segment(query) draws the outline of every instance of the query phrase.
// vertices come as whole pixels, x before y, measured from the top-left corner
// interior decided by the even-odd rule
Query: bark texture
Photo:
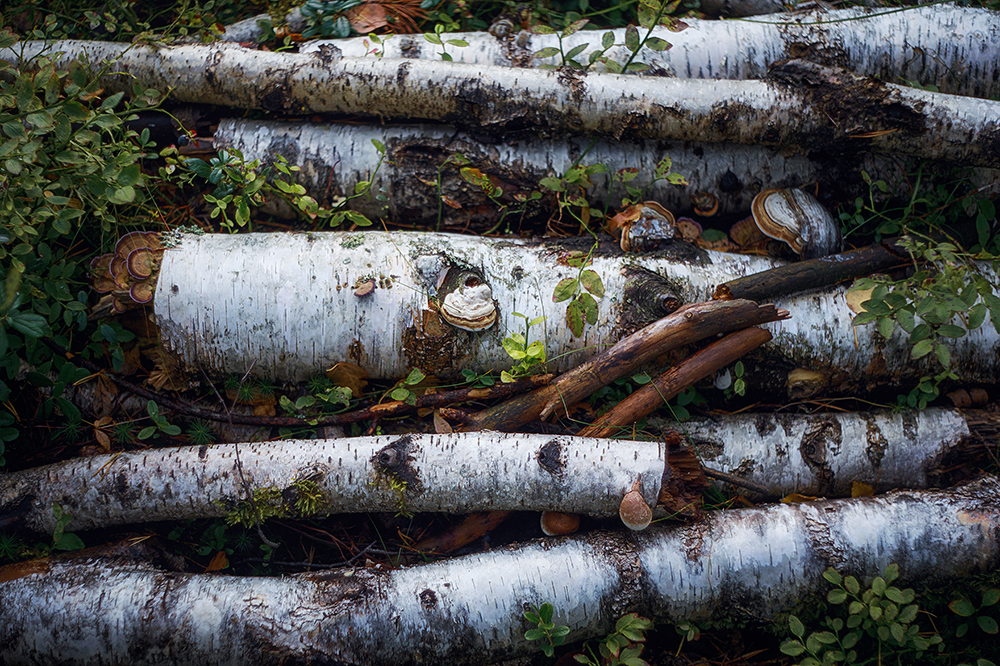
[[[180,574],[99,560],[27,562],[0,570],[0,658],[7,664],[94,664],[125,661],[147,664],[273,664],[295,662],[363,664],[483,664],[537,650],[522,638],[527,625],[521,614],[532,604],[552,603],[557,610],[554,621],[570,627],[569,641],[605,634],[622,614],[634,611],[667,622],[729,617],[767,618],[828,587],[820,574],[829,567],[863,578],[875,576],[893,561],[901,567],[902,581],[938,581],[990,569],[1000,563],[998,481],[989,479],[948,491],[895,493],[885,496],[719,512],[695,526],[650,529],[642,533],[596,532],[577,537],[541,540],[506,549],[392,571],[363,568],[271,578],[242,578],[211,574]]]
[[[606,135],[615,138],[673,138],[849,152],[865,149],[1000,168],[1000,132],[993,121],[1000,113],[1000,102],[928,92],[867,79],[831,84],[828,80],[808,87],[761,81],[730,80],[704,81],[593,73],[476,66],[463,63],[371,58],[336,58],[331,52],[315,56],[250,50],[234,44],[188,45],[159,48],[111,43],[61,41],[55,47],[64,53],[59,63],[86,56],[94,72],[105,59],[115,60],[115,68],[129,73],[102,75],[100,83],[108,89],[131,90],[133,81],[170,93],[175,100],[297,114],[310,113],[356,114],[387,119],[428,120],[450,123],[489,136],[546,133]],[[23,45],[28,58],[49,47],[29,41]],[[8,48],[0,57],[17,62],[21,55]]]
[[[552,194],[526,207],[517,200],[535,191],[546,192],[538,183],[544,177],[560,177],[576,164],[605,164],[612,173],[625,168],[638,170],[630,185],[645,190],[644,199],[656,201],[676,214],[693,215],[692,195],[705,191],[716,197],[719,213],[749,214],[752,198],[762,190],[818,183],[824,203],[849,201],[872,194],[857,174],[863,170],[873,179],[888,182],[892,194],[909,197],[911,184],[900,181],[899,174],[917,169],[913,159],[867,152],[845,159],[842,155],[822,153],[800,154],[760,146],[669,140],[618,141],[580,137],[550,138],[531,136],[515,140],[485,143],[451,126],[409,125],[345,125],[233,119],[223,119],[214,136],[217,149],[239,149],[247,159],[259,159],[267,165],[279,154],[302,169],[296,178],[315,199],[328,204],[353,194],[358,183],[371,182],[371,192],[381,194],[351,199],[347,205],[374,220],[381,218],[434,228],[440,223],[446,228],[473,225],[487,229],[502,222],[500,204],[507,205],[505,226],[515,228],[524,219],[547,219],[557,214]],[[587,200],[617,207],[627,192],[609,174],[592,174]],[[504,192],[496,203],[460,176],[460,167],[447,161],[459,153]],[[971,170],[971,181],[984,195],[1000,192],[1000,170],[980,168]],[[672,171],[683,175],[689,184],[682,186],[652,180],[658,161],[670,157]],[[386,145],[386,159],[381,164],[372,139]]]
[[[866,483],[880,493],[897,488],[925,488],[940,474],[941,459],[977,435],[962,413],[956,410],[929,409],[920,411],[853,413],[828,413],[808,415],[780,414],[743,414],[692,420],[684,423],[656,420],[656,425],[677,429],[694,448],[705,465],[767,487],[771,496],[782,496],[793,493],[817,496],[849,496],[855,481]]]
[[[1000,56],[1000,18],[995,11],[945,4],[929,6],[874,10],[859,8],[782,12],[750,21],[724,21],[684,18],[685,28],[677,32],[659,26],[651,34],[672,44],[666,51],[641,50],[635,60],[650,66],[646,75],[705,79],[765,79],[770,63],[802,55],[889,82],[934,85],[942,92],[986,98],[1000,94],[1000,82],[993,75]],[[454,61],[489,66],[531,67],[563,64],[560,56],[533,58],[533,54],[543,48],[559,46],[557,36],[520,32],[500,39],[482,31],[441,37],[468,41],[469,47],[447,47]],[[421,34],[393,36],[386,41],[381,57],[440,60],[441,47],[427,42]],[[318,40],[305,43],[300,50],[306,53],[333,48],[343,56],[362,57],[379,48],[364,37],[340,40]],[[586,64],[591,53],[600,49],[604,30],[584,30],[563,39],[563,53],[583,44],[589,45],[574,59]],[[615,45],[603,55],[623,65],[632,53],[625,48],[625,29],[614,30]],[[607,71],[602,63],[596,62],[592,71]]]
[[[270,488],[280,490],[290,515],[303,515],[294,508],[298,491],[293,483],[298,480],[314,481],[322,495],[316,514],[413,511],[461,513],[498,510],[554,510],[600,516],[617,516],[622,497],[641,479],[644,498],[651,507],[657,504],[667,457],[662,442],[623,442],[588,438],[484,432],[437,435],[422,434],[169,448],[82,458],[20,472],[0,473],[0,524],[15,521],[38,532],[51,533],[56,526],[51,507],[57,504],[74,517],[70,529],[77,530],[120,524],[224,516],[247,496],[245,488],[256,490]]]
[[[524,321],[512,313],[548,317],[529,337],[545,341],[549,372],[561,372],[578,365],[625,335],[669,314],[678,302],[697,303],[708,299],[718,284],[781,265],[780,261],[744,255],[702,251],[681,242],[652,255],[624,255],[614,246],[602,246],[590,267],[604,280],[605,296],[597,301],[597,322],[576,339],[565,324],[565,304],[552,302],[553,289],[562,278],[577,278],[580,270],[565,264],[567,250],[589,250],[591,244],[544,243],[428,233],[365,233],[262,234],[185,236],[177,247],[166,250],[154,299],[154,310],[164,347],[197,373],[198,363],[212,374],[252,374],[277,380],[302,381],[345,359],[361,365],[374,377],[401,377],[413,366],[441,376],[466,368],[481,370],[510,368],[512,362],[501,343],[510,332],[523,332]],[[771,389],[784,386],[786,373],[799,366],[823,373],[826,391],[862,390],[932,374],[934,359],[911,360],[905,334],[899,329],[886,341],[873,326],[854,327],[843,287],[775,300],[792,318],[766,325],[774,339],[755,353],[760,372],[747,374]],[[427,320],[440,272],[451,266],[472,267],[491,288],[498,310],[498,324],[475,334]],[[1000,370],[1000,335],[988,324],[960,338],[948,340],[953,367],[963,381],[990,382]],[[355,296],[356,285],[373,278],[379,287],[366,297]]]

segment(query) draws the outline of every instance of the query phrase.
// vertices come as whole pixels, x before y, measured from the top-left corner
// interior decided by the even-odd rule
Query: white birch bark
[[[752,198],[763,189],[793,187],[818,182],[825,197],[846,202],[870,193],[857,174],[864,169],[873,179],[896,184],[899,174],[915,169],[915,160],[869,153],[852,160],[814,155],[810,156],[757,146],[657,140],[625,141],[571,137],[565,139],[530,137],[514,142],[484,143],[449,126],[346,125],[231,119],[222,119],[214,136],[214,145],[221,149],[239,149],[247,159],[269,163],[279,154],[301,168],[296,180],[319,202],[352,195],[359,182],[371,182],[371,192],[383,195],[384,201],[367,195],[349,201],[349,207],[374,219],[404,220],[415,225],[436,225],[440,217],[446,227],[481,220],[491,225],[499,218],[499,207],[478,188],[461,179],[458,166],[444,164],[446,159],[460,153],[470,161],[469,165],[492,177],[505,194],[501,201],[515,211],[521,208],[513,197],[543,190],[537,183],[543,177],[560,177],[576,164],[606,164],[612,173],[623,168],[637,168],[638,174],[630,186],[647,189],[645,199],[656,201],[677,214],[692,214],[691,196],[698,192],[711,192],[719,201],[719,213],[749,213]],[[595,174],[587,194],[588,200],[618,206],[626,194],[623,185],[615,184],[610,174]],[[983,196],[1000,192],[1000,169],[975,169],[971,180]],[[671,170],[684,176],[689,184],[680,187],[664,180],[652,182],[657,164],[665,156],[672,158]],[[719,187],[727,172],[736,178],[740,189]],[[385,144],[387,159],[381,164],[372,139]],[[554,202],[547,200],[530,209],[532,214],[554,208]],[[438,185],[443,196],[463,207],[458,209],[440,203]],[[516,222],[519,215],[513,212],[508,220]]]
[[[635,61],[650,65],[649,75],[704,79],[765,79],[770,63],[793,57],[809,46],[814,54],[863,76],[874,76],[893,83],[916,82],[922,85],[936,85],[941,92],[987,98],[1000,94],[1000,83],[994,75],[1000,56],[1000,14],[994,11],[947,4],[879,10],[852,8],[839,10],[780,13],[749,21],[682,20],[688,27],[676,33],[660,26],[651,34],[672,44],[669,50],[657,52],[647,48],[640,51]],[[561,55],[537,60],[531,55],[543,48],[558,47],[557,35],[541,35],[524,32],[503,40],[484,32],[443,34],[441,39],[463,39],[469,47],[446,47],[454,61],[490,66],[533,67],[542,64],[559,66]],[[383,57],[440,60],[441,47],[417,35],[392,35],[382,48],[363,37],[338,40],[317,40],[304,43],[299,52],[310,53],[331,47],[348,57],[374,57],[372,50],[380,50]],[[563,39],[564,53],[583,43],[589,46],[574,59],[587,64],[590,53],[600,50],[604,30],[584,30]],[[624,46],[624,29],[614,30],[615,45],[603,55],[622,65],[632,55]],[[598,61],[592,71],[608,71]]]
[[[885,496],[718,512],[699,524],[669,528],[653,527],[641,533],[597,532],[557,540],[549,539],[451,560],[390,571],[363,568],[271,578],[161,572],[145,566],[89,559],[62,561],[57,559],[10,566],[0,582],[0,659],[7,664],[73,663],[82,665],[125,661],[147,664],[264,664],[311,660],[356,664],[483,664],[537,650],[522,637],[528,626],[521,614],[531,606],[549,602],[558,610],[553,621],[570,627],[569,641],[604,635],[620,615],[633,611],[667,622],[735,617],[768,618],[829,587],[820,574],[829,566],[864,579],[880,574],[890,562],[900,564],[902,582],[943,580],[990,569],[1000,563],[999,483],[991,477],[955,490],[893,493]]]
[[[463,513],[494,510],[558,511],[607,517],[617,516],[622,497],[641,479],[645,501],[655,507],[666,465],[663,443],[618,441],[575,437],[480,432],[439,435],[422,434],[169,448],[82,458],[24,471],[0,474],[0,515],[16,513],[27,528],[50,534],[56,526],[52,508],[57,504],[73,516],[72,531],[119,524],[224,516],[246,497],[245,483],[252,489],[274,488],[294,493],[293,482],[304,479],[314,481],[323,496],[320,514],[409,511]]]
[[[926,488],[943,457],[972,435],[963,413],[954,410],[928,409],[896,412],[797,414],[749,414],[727,415],[676,423],[656,420],[657,425],[677,429],[693,445],[704,465],[767,487],[770,495],[779,497],[793,493],[827,497],[850,496],[854,481],[866,483],[880,493],[897,488]]]
[[[632,312],[636,266],[659,274],[684,303],[708,301],[716,285],[780,265],[778,260],[735,254],[678,249],[675,256],[598,254],[590,268],[603,278],[606,296],[598,301],[597,322],[576,339],[565,324],[565,304],[552,302],[552,293],[559,280],[578,277],[578,269],[559,263],[566,246],[432,233],[391,233],[368,231],[361,233],[266,234],[185,236],[179,246],[165,252],[153,304],[163,346],[191,370],[201,366],[214,374],[253,374],[281,381],[301,381],[345,359],[363,366],[374,377],[401,377],[412,367],[429,367],[414,336],[442,270],[450,264],[475,267],[492,290],[498,309],[498,323],[480,334],[454,329],[433,357],[442,362],[433,371],[445,374],[464,368],[480,370],[509,368],[512,362],[501,343],[511,332],[523,332],[525,322],[512,313],[547,317],[529,336],[545,341],[549,373],[566,371],[619,339],[623,319]],[[829,390],[847,391],[920,377],[935,368],[930,357],[914,361],[901,329],[885,341],[873,326],[853,327],[845,286],[776,300],[776,305],[789,311],[792,318],[767,325],[775,338],[761,349],[769,368],[805,367],[827,374]],[[963,380],[990,382],[1000,369],[1000,336],[987,324],[961,338],[948,340],[953,366]],[[381,285],[364,299],[354,295],[355,285],[372,275]]]
[[[395,119],[439,121],[505,137],[520,133],[594,134],[622,138],[678,139],[832,150],[888,152],[994,168],[1000,166],[1000,133],[994,121],[1000,114],[1000,103],[871,82],[827,98],[802,88],[761,81],[730,80],[706,81],[499,67],[483,68],[462,63],[370,58],[340,58],[250,50],[234,44],[188,45],[159,48],[98,42],[62,41],[55,46],[64,54],[58,61],[62,67],[75,58],[87,57],[94,72],[105,59],[115,60],[115,69],[129,73],[102,75],[100,83],[108,89],[131,90],[133,81],[170,93],[175,100],[294,113],[344,113]],[[19,45],[28,57],[50,47],[37,41]],[[8,48],[1,57],[17,63],[20,52]]]

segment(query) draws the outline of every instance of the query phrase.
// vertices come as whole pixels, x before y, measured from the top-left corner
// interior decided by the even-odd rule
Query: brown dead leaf
[[[94,422],[94,436],[99,445],[107,451],[111,451],[111,444],[109,435],[103,430],[113,424],[113,419],[109,416],[102,416]]]
[[[874,488],[870,485],[866,483],[858,481],[854,481],[852,484],[852,498],[873,496],[875,492]]]
[[[276,401],[272,398],[270,402],[262,402],[254,404],[253,411],[254,416],[276,416]]]
[[[436,433],[441,434],[453,433],[453,429],[436,409],[433,415],[433,421]]]
[[[360,366],[350,362],[341,362],[326,370],[326,377],[337,386],[348,388],[352,391],[352,397],[357,398],[361,396],[367,383],[368,373]]]
[[[205,569],[205,573],[223,570],[228,566],[228,560],[225,551],[220,550],[212,559]]]
[[[489,397],[491,393],[491,390],[487,388],[481,388],[477,389],[473,389],[469,391],[468,396],[470,399],[485,398]]]
[[[352,29],[361,34],[367,34],[388,26],[388,20],[386,10],[382,5],[374,3],[365,3],[348,11],[346,15],[350,24]]]

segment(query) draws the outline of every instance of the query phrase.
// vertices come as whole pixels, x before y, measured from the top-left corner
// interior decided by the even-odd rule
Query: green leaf
[[[538,609],[538,613],[540,618],[543,623],[551,623],[554,612],[554,606],[550,603],[546,602]]]
[[[888,339],[891,337],[894,330],[896,322],[892,319],[888,317],[878,319],[877,328],[878,332],[883,338]]]
[[[661,52],[669,49],[673,46],[669,42],[657,37],[651,37],[646,40],[645,45],[647,47],[654,51]]]
[[[598,298],[603,298],[605,292],[603,283],[599,275],[594,271],[590,269],[581,271],[580,280],[583,288]]]
[[[950,351],[948,347],[939,343],[934,345],[934,351],[937,358],[941,365],[945,368],[950,368]]]
[[[923,357],[930,353],[933,349],[933,345],[932,341],[928,339],[924,339],[915,344],[911,352],[911,357],[914,359],[918,359]]]
[[[67,551],[83,549],[85,545],[78,535],[71,533],[64,533],[59,538],[54,541],[53,547],[58,550]]]
[[[953,338],[958,338],[964,336],[966,333],[965,329],[959,326],[950,324],[942,325],[938,330],[938,333],[944,337]]]
[[[1000,629],[996,620],[989,616],[979,616],[976,621],[983,632],[993,635],[997,634]]]
[[[835,585],[840,585],[842,582],[842,576],[836,570],[831,567],[824,571],[823,576],[827,581]]]
[[[983,594],[982,606],[987,607],[995,605],[1000,601],[1000,589],[994,589],[986,590]]]
[[[567,324],[574,336],[579,337],[582,335],[584,327],[584,316],[583,309],[578,300],[573,300],[568,304],[566,312],[566,318]]]
[[[871,587],[873,591],[876,595],[880,596],[884,596],[885,591],[886,587],[886,583],[885,579],[878,575],[873,581]]]
[[[147,439],[151,437],[155,434],[157,430],[156,426],[149,426],[142,429],[138,435],[138,439],[143,440]]]
[[[800,641],[791,639],[784,642],[780,647],[780,651],[785,654],[793,657],[797,657],[805,652],[805,648]]]
[[[957,614],[963,617],[970,617],[975,614],[977,608],[968,600],[963,598],[954,601],[949,604],[950,609]]]
[[[901,646],[904,642],[905,635],[903,627],[898,623],[893,623],[890,627],[890,632],[892,636]]]
[[[578,281],[573,278],[563,278],[556,286],[553,292],[553,302],[561,302],[572,298],[576,293],[578,285]]]
[[[13,328],[26,335],[33,338],[39,338],[46,334],[47,324],[44,318],[40,315],[34,313],[12,312],[8,317],[8,321]]]
[[[588,293],[584,293],[577,297],[584,310],[584,315],[586,322],[594,326],[597,322],[598,316],[598,306],[595,299]]]
[[[855,595],[860,591],[860,585],[855,577],[851,576],[846,576],[844,579],[844,585],[848,592]]]
[[[140,178],[141,172],[139,164],[133,164],[122,169],[117,178],[117,183],[121,186],[131,186],[136,184]]]
[[[550,177],[546,177],[539,180],[539,184],[543,187],[554,192],[561,192],[565,191],[565,185],[561,179]]]
[[[640,49],[640,43],[639,34],[637,28],[633,25],[629,25],[626,30],[625,39],[625,46],[630,52],[635,53]]]
[[[842,589],[833,589],[828,592],[827,599],[829,603],[834,604],[840,604],[844,603],[847,599],[847,592]]]
[[[405,401],[411,394],[409,390],[403,387],[398,387],[393,390],[390,394],[391,398],[396,401]]]
[[[564,59],[568,61],[578,55],[587,48],[590,44],[580,44],[575,47],[569,51],[565,54]]]
[[[803,638],[805,631],[805,627],[803,623],[794,615],[789,616],[789,626],[791,631],[793,635],[799,638]]]
[[[533,58],[542,59],[554,57],[560,53],[559,49],[555,47],[547,47],[542,49],[541,49],[533,54]]]
[[[545,637],[545,634],[539,629],[535,628],[529,630],[525,632],[524,636],[526,640],[531,641],[539,640]]]
[[[607,50],[613,46],[615,41],[615,36],[613,32],[609,31],[602,36],[602,49]]]
[[[426,377],[425,373],[418,368],[414,368],[408,375],[405,381],[406,384],[411,386],[416,385],[423,381]]]

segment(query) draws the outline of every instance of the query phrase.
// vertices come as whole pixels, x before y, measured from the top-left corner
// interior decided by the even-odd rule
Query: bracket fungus
[[[751,207],[754,222],[761,232],[768,237],[785,243],[802,259],[823,257],[840,251],[842,239],[839,226],[832,216],[813,196],[799,189],[770,189],[760,192],[754,199]]]
[[[648,201],[629,206],[609,219],[608,231],[619,239],[622,250],[626,252],[648,252],[656,250],[662,242],[675,240],[679,234],[673,214],[657,202]]]
[[[158,233],[137,231],[125,234],[117,242],[113,253],[97,256],[90,265],[93,276],[93,288],[99,293],[106,294],[93,309],[92,316],[99,316],[108,312],[119,314],[139,305],[149,303],[153,297],[157,274],[164,250]]]
[[[650,523],[652,519],[652,510],[642,496],[642,480],[637,480],[630,491],[626,493],[619,507],[619,514],[622,521],[629,529],[636,531],[644,530]]]
[[[541,513],[540,522],[541,528],[544,533],[549,536],[556,536],[570,534],[575,532],[579,529],[580,523],[580,515],[575,513],[566,513],[555,511],[545,511]]]
[[[478,274],[471,270],[452,267],[447,272],[438,290],[441,317],[451,326],[473,332],[484,330],[492,326],[497,320],[497,305],[492,296],[492,290]]]

